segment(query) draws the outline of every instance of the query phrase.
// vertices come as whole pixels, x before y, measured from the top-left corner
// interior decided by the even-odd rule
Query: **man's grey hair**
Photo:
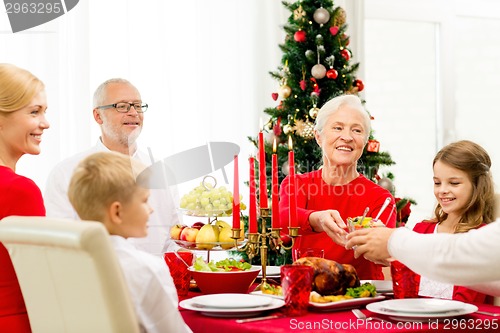
[[[121,78],[113,78],[104,82],[98,86],[94,93],[93,98],[93,108],[103,105],[105,98],[106,100],[106,95],[107,91],[106,89],[109,84],[120,83],[127,84],[135,88],[128,80]]]

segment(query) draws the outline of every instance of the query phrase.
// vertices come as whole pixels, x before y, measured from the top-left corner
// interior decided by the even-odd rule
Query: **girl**
[[[470,230],[479,228],[493,221],[494,195],[494,187],[492,177],[490,172],[491,160],[486,151],[480,146],[470,141],[463,140],[447,145],[439,151],[433,161],[434,178],[434,194],[438,202],[433,220],[417,223],[413,230],[420,233],[464,233]],[[422,276],[420,280],[419,295],[433,297],[480,303],[485,302],[485,295],[467,288],[434,281]]]

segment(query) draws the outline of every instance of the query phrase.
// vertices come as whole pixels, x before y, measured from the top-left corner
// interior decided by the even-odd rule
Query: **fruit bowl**
[[[244,271],[219,271],[215,272],[209,271],[197,271],[192,267],[188,268],[192,272],[192,276],[196,282],[202,293],[207,294],[230,293],[247,293],[251,285],[256,278],[260,271],[260,268],[256,267],[252,267],[251,269]]]
[[[171,227],[170,232],[170,238],[175,241],[176,244],[181,247],[194,250],[230,250],[245,244],[244,233],[241,233],[237,245],[233,236],[232,226],[228,223],[224,221],[215,219],[215,220],[205,223],[199,221],[195,223],[190,227],[182,224],[177,224]],[[244,225],[242,221],[240,221],[240,229],[244,231]]]
[[[235,245],[234,241],[232,242],[192,242],[180,240],[172,239],[176,244],[183,248],[193,250],[203,250],[220,251],[224,251],[234,249]],[[242,241],[238,241],[237,246],[242,246],[246,243],[247,239]]]
[[[183,213],[184,215],[196,217],[228,217],[232,215],[232,209],[224,209],[226,210],[218,209],[207,210],[201,209],[191,209],[179,208],[179,211]]]

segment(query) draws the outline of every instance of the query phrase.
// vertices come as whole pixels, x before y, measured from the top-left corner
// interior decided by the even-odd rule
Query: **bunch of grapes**
[[[232,193],[223,186],[217,188],[210,184],[202,182],[199,186],[196,187],[187,194],[182,197],[180,201],[180,208],[187,210],[189,214],[195,215],[222,216],[230,216],[232,212],[232,207],[233,197]],[[240,209],[242,210],[246,209],[245,205],[241,202]],[[240,202],[242,198],[240,194]]]

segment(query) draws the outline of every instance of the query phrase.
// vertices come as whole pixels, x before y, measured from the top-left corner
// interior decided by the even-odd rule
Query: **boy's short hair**
[[[137,176],[144,170],[145,166],[140,162],[127,155],[115,152],[98,152],[87,157],[79,163],[75,170],[71,179],[68,191],[68,197],[76,212],[82,220],[104,221],[106,211],[113,202],[117,201],[123,203],[127,203],[140,185],[137,181]]]

